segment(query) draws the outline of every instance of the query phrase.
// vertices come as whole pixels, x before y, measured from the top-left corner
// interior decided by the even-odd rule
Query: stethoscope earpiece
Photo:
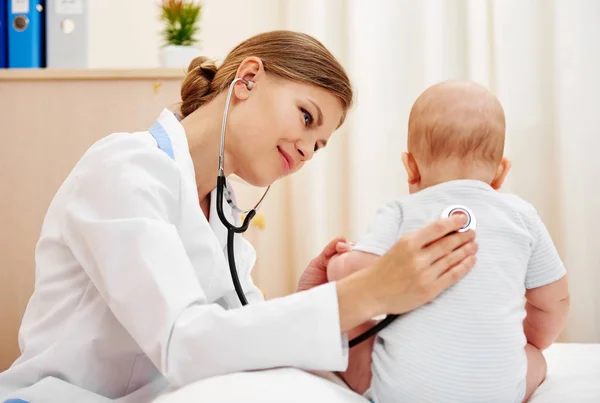
[[[464,214],[468,219],[467,223],[457,232],[465,232],[469,230],[476,230],[476,219],[474,213],[466,207],[456,205],[458,206],[451,206],[446,208],[441,214],[441,218],[449,217],[455,214]]]

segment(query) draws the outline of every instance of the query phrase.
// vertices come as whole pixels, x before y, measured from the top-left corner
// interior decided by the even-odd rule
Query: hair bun
[[[214,60],[204,56],[199,56],[192,60],[188,68],[188,73],[193,73],[191,72],[197,71],[197,73],[201,74],[205,77],[210,81],[213,80],[218,70]]]
[[[215,61],[204,56],[199,56],[192,60],[188,68],[188,72],[183,82],[181,92],[181,102],[180,112],[183,117],[187,116],[199,107],[210,98],[211,94],[214,94],[213,81],[218,70]]]

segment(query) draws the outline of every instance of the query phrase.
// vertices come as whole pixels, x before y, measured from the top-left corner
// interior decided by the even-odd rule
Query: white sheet
[[[563,344],[557,343],[544,352],[548,365],[548,374],[546,379],[530,399],[529,403],[557,403],[574,402],[581,403],[592,402],[596,403],[600,402],[600,344]]]
[[[370,403],[366,399],[346,388],[326,379],[297,369],[287,368],[280,368],[271,370],[231,374],[212,378],[195,383],[164,396],[158,398],[154,403],[193,403],[200,402],[223,403],[310,403],[314,402],[341,403]]]
[[[283,402],[292,403],[322,402],[333,403],[369,403],[367,400],[335,382],[336,378],[321,374],[317,376],[296,369],[283,368],[271,370],[231,374],[201,381],[158,398],[154,403],[185,403],[205,401],[213,403],[279,403]],[[563,403],[568,402],[587,403],[600,403],[600,344],[555,344],[544,353],[548,362],[548,374],[546,379],[531,399],[529,403]]]

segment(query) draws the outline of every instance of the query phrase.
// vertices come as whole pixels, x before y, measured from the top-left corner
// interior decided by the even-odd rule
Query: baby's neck
[[[493,181],[495,175],[495,171],[492,167],[477,165],[468,165],[459,162],[455,164],[450,163],[446,164],[436,164],[422,170],[420,183],[418,187],[420,190],[443,183],[455,180],[477,180],[489,184]]]

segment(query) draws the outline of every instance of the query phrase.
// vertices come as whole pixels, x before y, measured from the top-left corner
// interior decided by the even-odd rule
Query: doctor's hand
[[[297,291],[304,291],[317,286],[328,282],[327,273],[327,267],[330,260],[335,256],[347,252],[351,249],[352,245],[351,243],[347,243],[345,237],[337,237],[330,242],[317,257],[312,260],[302,274],[299,280]]]
[[[373,317],[383,314],[400,314],[408,312],[431,301],[446,289],[457,282],[469,272],[474,265],[477,248],[474,231],[457,232],[466,222],[465,215],[455,215],[435,222],[417,232],[409,234],[400,239],[388,252],[380,257],[372,266],[354,273],[338,281],[337,286],[341,330],[345,332]]]

